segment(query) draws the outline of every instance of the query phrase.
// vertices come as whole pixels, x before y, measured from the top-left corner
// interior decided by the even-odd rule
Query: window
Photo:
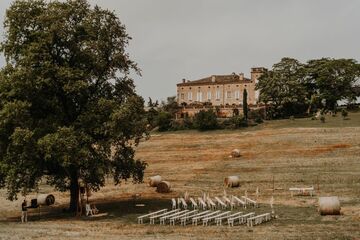
[[[231,91],[227,91],[227,98],[231,98]]]
[[[220,100],[221,94],[220,93],[220,89],[217,89],[216,92],[216,99],[219,100]]]
[[[188,100],[192,101],[192,92],[188,92]]]
[[[183,101],[184,97],[184,93],[181,93],[181,98]]]
[[[208,91],[207,94],[207,99],[210,100],[211,100],[211,91]]]
[[[197,92],[197,100],[198,102],[202,102],[202,92]]]
[[[237,90],[235,92],[235,97],[237,100],[240,99],[240,92],[241,91]]]

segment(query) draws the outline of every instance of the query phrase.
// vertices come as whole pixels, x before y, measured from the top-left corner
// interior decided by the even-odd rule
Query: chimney
[[[244,80],[244,73],[240,73],[239,76],[239,80]]]
[[[186,79],[184,77],[182,80],[182,83],[185,83],[186,81]]]
[[[216,76],[214,75],[211,76],[211,81],[214,83],[216,79]]]

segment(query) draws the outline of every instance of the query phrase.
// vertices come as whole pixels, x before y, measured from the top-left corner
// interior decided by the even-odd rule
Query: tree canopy
[[[112,176],[116,184],[131,177],[137,182],[142,181],[145,162],[134,159],[134,148],[146,132],[146,120],[144,116],[144,100],[136,94],[133,80],[128,76],[132,72],[141,73],[136,64],[131,60],[126,50],[130,39],[124,26],[113,12],[89,5],[86,0],[51,1],[39,0],[28,1],[16,0],[6,12],[5,26],[5,38],[0,48],[6,59],[6,66],[0,71],[0,185],[7,188],[9,200],[16,199],[18,192],[25,193],[37,188],[39,181],[45,177],[49,184],[63,191],[71,190],[70,210],[76,210],[78,198],[79,179],[89,184],[90,189],[97,190],[104,185],[106,176]]]
[[[306,110],[310,111],[311,109],[334,110],[337,102],[346,99],[355,99],[358,95],[355,89],[356,82],[360,76],[360,66],[354,59],[334,59],[326,58],[310,60],[305,64],[301,63],[297,60],[292,58],[282,58],[280,62],[273,65],[272,69],[266,72],[260,77],[256,87],[260,92],[260,101],[270,105],[272,117],[282,117],[290,115],[304,114]]]
[[[314,98],[324,102],[323,103],[325,110],[334,110],[338,101],[341,100],[352,100],[357,97],[357,93],[354,90],[354,86],[359,79],[360,75],[360,65],[353,59],[335,59],[323,58],[308,61],[306,68],[306,83],[309,94],[311,92]]]
[[[305,101],[306,93],[305,88],[302,83],[302,78],[303,66],[298,60],[291,58],[282,58],[280,62],[273,65],[272,69],[266,72],[259,78],[259,82],[257,83],[256,88],[260,90],[260,101],[266,103],[270,103],[274,106],[275,116],[283,116],[282,112],[282,108],[286,105],[292,104]]]

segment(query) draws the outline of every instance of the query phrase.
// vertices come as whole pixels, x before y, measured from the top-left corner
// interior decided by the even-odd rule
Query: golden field
[[[40,187],[40,192],[52,192],[55,196],[57,202],[54,206],[42,208],[40,218],[37,210],[29,210],[29,223],[20,224],[20,206],[22,198],[12,203],[5,199],[6,190],[0,190],[0,239],[240,239],[360,239],[360,113],[349,113],[350,120],[344,120],[340,117],[327,117],[326,123],[305,119],[270,121],[256,127],[239,130],[228,130],[204,132],[190,131],[163,133],[153,133],[150,139],[141,143],[137,150],[137,157],[146,161],[149,165],[145,173],[145,183],[133,185],[130,181],[115,187],[109,179],[107,186],[91,196],[90,200],[104,213],[96,217],[83,217],[77,218],[62,211],[67,205],[69,194],[54,191],[43,183]],[[270,196],[274,196],[275,212],[278,217],[270,222],[251,228],[244,226],[227,227],[209,226],[163,226],[146,224],[137,225],[136,217],[153,210],[171,207],[170,198],[182,195],[187,191],[191,196],[200,196],[204,191],[212,196],[221,196],[224,192],[223,179],[230,175],[239,175],[241,180],[240,188],[226,189],[227,194],[244,195],[245,189],[251,198],[255,198],[255,189],[259,187],[260,193],[260,207],[254,210],[258,213],[270,211],[269,204]],[[320,216],[317,210],[317,200],[318,196],[339,196],[342,207],[342,216]],[[172,192],[167,194],[156,193],[154,188],[147,187],[147,178],[157,173],[172,184]],[[291,197],[288,187],[315,186],[316,196],[297,196]],[[242,157],[238,158],[228,157],[233,148],[240,149]],[[133,199],[134,194],[140,194],[140,199]],[[134,206],[140,203],[145,207]]]

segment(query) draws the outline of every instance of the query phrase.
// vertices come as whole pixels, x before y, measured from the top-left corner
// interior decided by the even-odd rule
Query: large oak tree
[[[49,1],[41,0],[17,0],[12,3],[11,7],[7,10],[4,24],[5,30],[5,39],[1,45],[1,50],[6,58],[6,65],[0,72],[0,187],[7,187],[9,200],[16,199],[18,192],[26,193],[36,188],[40,180],[46,178],[48,183],[62,191],[71,190],[70,210],[77,210],[79,181],[87,182],[90,188],[97,190],[104,185],[107,176],[112,176],[117,185],[123,179],[133,178],[137,182],[142,181],[145,163],[134,159],[134,149],[146,131],[146,121],[144,117],[144,100],[136,94],[133,80],[128,76],[133,71],[139,73],[139,70],[126,51],[130,38],[127,34],[124,26],[113,12],[89,5],[86,0]]]
[[[260,77],[258,82],[256,85],[256,89],[260,90],[260,101],[266,104],[270,103],[274,110],[274,117],[283,117],[284,113],[284,107],[287,106],[296,105],[300,103],[305,103],[306,99],[306,91],[305,87],[303,83],[304,73],[304,66],[298,60],[291,58],[282,58],[280,62],[274,64],[271,70],[266,72]]]
[[[343,100],[352,100],[359,96],[354,90],[356,85],[360,78],[360,63],[359,65],[355,59],[339,59],[323,58],[321,59],[316,59],[308,61],[306,68],[306,77],[305,81],[308,92],[312,94],[312,98],[316,100],[315,103],[325,110],[335,110],[338,101]]]

